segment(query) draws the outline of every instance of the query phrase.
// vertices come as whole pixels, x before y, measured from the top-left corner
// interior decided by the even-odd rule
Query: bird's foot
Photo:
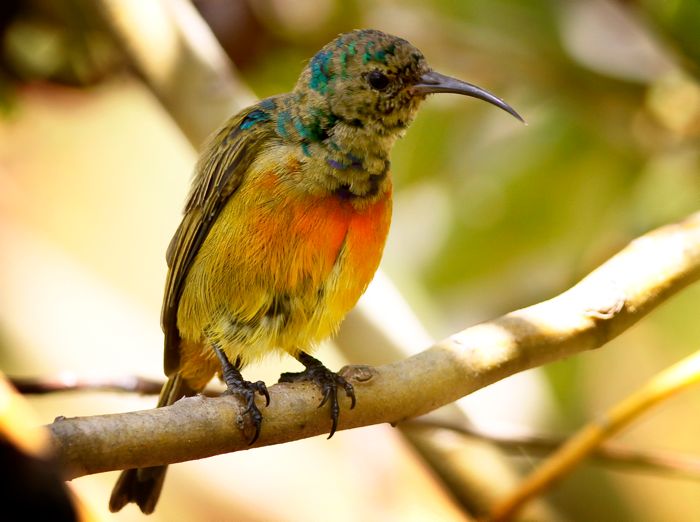
[[[301,372],[288,372],[281,375],[279,381],[287,383],[305,381],[310,381],[318,385],[323,395],[319,408],[327,403],[330,403],[332,426],[328,438],[332,437],[337,428],[340,409],[338,402],[338,388],[344,389],[346,396],[351,399],[351,404],[350,409],[355,408],[356,400],[353,386],[345,379],[341,376],[327,368],[318,360],[303,352],[301,352],[297,359],[307,368]]]
[[[254,435],[249,442],[249,446],[256,442],[260,434],[262,422],[262,415],[255,402],[255,396],[256,392],[265,397],[266,401],[266,406],[269,405],[270,399],[265,383],[262,381],[252,382],[248,381],[242,380],[236,383],[226,383],[227,389],[223,394],[230,395],[235,395],[242,398],[246,403],[246,407],[242,415],[249,415],[251,422],[255,429]]]
[[[244,380],[240,372],[228,359],[221,349],[214,345],[214,349],[222,365],[222,375],[227,388],[224,394],[229,395],[235,395],[242,398],[246,404],[246,408],[242,413],[249,416],[255,431],[253,436],[249,443],[250,446],[257,440],[260,434],[262,422],[262,415],[255,402],[255,394],[257,393],[266,398],[266,407],[270,402],[270,397],[266,386],[263,381],[252,382]]]

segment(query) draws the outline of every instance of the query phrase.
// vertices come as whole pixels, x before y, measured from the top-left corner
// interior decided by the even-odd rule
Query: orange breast
[[[270,173],[258,181],[268,190],[273,189],[270,204],[260,207],[254,227],[258,243],[266,247],[259,251],[260,256],[253,261],[258,268],[265,267],[274,277],[276,290],[289,291],[305,285],[316,287],[324,284],[338,261],[344,265],[338,274],[348,279],[342,284],[351,293],[358,293],[353,302],[357,299],[371,279],[379,264],[390,222],[391,204],[390,186],[385,193],[373,203],[360,204],[329,194],[321,196],[295,191],[287,191],[277,182],[275,174]]]
[[[372,279],[380,263],[391,220],[391,188],[388,184],[387,191],[381,199],[361,209],[353,209],[348,225],[343,254],[339,260],[339,303],[340,311],[343,315],[353,307]]]
[[[297,297],[297,312],[278,339],[279,346],[287,350],[316,344],[333,333],[349,310],[354,306],[372,279],[379,265],[390,223],[391,211],[391,186],[387,180],[386,188],[374,202],[365,202],[342,199],[333,194],[313,195],[295,190],[287,192],[280,185],[276,185],[277,197],[255,226],[261,233],[260,241],[267,246],[265,254],[255,261],[257,269],[273,275],[274,291]],[[270,190],[274,185],[274,174],[269,174],[266,180],[260,179]]]
[[[374,202],[361,202],[342,199],[332,194],[315,195],[288,181],[288,177],[303,174],[290,168],[281,173],[277,168],[262,169],[251,173],[219,215],[191,268],[178,311],[178,326],[183,339],[199,342],[206,335],[214,335],[231,358],[252,359],[276,347],[294,354],[298,349],[308,349],[331,334],[363,293],[379,265],[390,221],[391,205],[391,189],[389,181]],[[265,316],[274,302],[285,302],[286,319],[272,328]],[[246,336],[234,335],[237,329],[246,329]]]

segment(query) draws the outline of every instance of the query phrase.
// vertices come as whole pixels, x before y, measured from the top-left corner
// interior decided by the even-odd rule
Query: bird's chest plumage
[[[293,353],[308,349],[334,332],[345,315],[355,304],[371,280],[379,264],[390,222],[391,208],[391,187],[388,179],[379,194],[370,201],[353,200],[325,191],[310,192],[298,189],[304,173],[297,168],[281,169],[277,167],[255,171],[222,211],[194,262],[180,304],[177,323],[183,338],[216,341],[234,358],[239,356],[244,362],[258,357],[274,347]]]

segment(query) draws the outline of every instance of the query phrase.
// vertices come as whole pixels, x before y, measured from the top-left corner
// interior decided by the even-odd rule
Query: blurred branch
[[[402,422],[397,426],[401,433],[440,478],[457,501],[472,515],[478,519],[488,514],[491,507],[509,492],[515,490],[520,480],[512,463],[494,442],[485,438],[479,440],[475,438],[456,441],[450,437],[442,437],[436,430],[418,429],[409,422]],[[538,498],[526,506],[518,515],[516,520],[546,522],[561,519],[549,504]],[[440,415],[449,417],[453,420],[468,420],[457,404],[450,404],[440,408]]]
[[[358,404],[354,410],[348,410],[348,401],[344,399],[339,430],[386,422],[394,424],[426,413],[514,373],[601,346],[624,331],[669,297],[700,277],[700,211],[679,223],[665,226],[639,238],[568,291],[554,298],[464,330],[407,359],[375,368],[347,367],[343,373],[355,386]],[[214,398],[200,397],[184,399],[169,407],[130,413],[58,420],[51,425],[57,449],[63,460],[68,478],[110,470],[150,466],[201,458],[248,448],[249,435],[239,428],[243,407],[234,396]],[[270,387],[271,405],[263,409],[265,418],[257,446],[276,444],[326,433],[329,428],[328,411],[317,408],[321,396],[315,386],[301,383],[278,385]]]
[[[164,382],[135,376],[113,377],[80,378],[69,374],[63,374],[54,377],[38,378],[10,378],[11,382],[20,393],[38,395],[58,392],[77,391],[114,391],[133,392],[143,394],[159,394]]]
[[[585,426],[574,435],[541,466],[530,475],[513,494],[494,507],[489,519],[494,522],[510,520],[532,498],[543,493],[564,476],[589,455],[605,440],[617,433],[654,406],[700,381],[700,350],[685,359],[656,375],[640,389],[613,407],[604,415]]]
[[[60,392],[83,391],[103,391],[136,393],[144,395],[158,395],[166,381],[134,376],[108,377],[78,377],[72,374],[62,374],[54,377],[36,378],[9,378],[12,385],[21,393],[27,395],[39,395]],[[201,393],[212,398],[221,395],[223,390],[216,390],[208,388]]]
[[[620,444],[606,443],[594,449],[590,456],[602,464],[632,471],[641,471],[658,474],[663,474],[695,481],[700,480],[700,459],[694,455],[655,450],[643,450],[631,448]],[[491,442],[508,451],[521,455],[525,451],[529,454],[549,455],[563,446],[567,439],[533,434],[522,434],[496,433],[475,427],[427,417],[420,417],[401,424],[407,429],[420,430],[449,430],[463,435]]]
[[[108,27],[122,44],[131,61],[150,86],[161,102],[196,149],[211,132],[227,118],[255,101],[255,97],[246,85],[240,81],[232,64],[208,27],[188,0],[97,0]]]
[[[399,423],[397,427],[406,440],[440,479],[456,501],[469,513],[475,516],[485,515],[495,503],[517,487],[520,481],[520,476],[500,449],[490,442],[464,438],[460,441],[447,440],[432,430],[413,430],[404,423]],[[435,342],[390,279],[385,274],[378,272],[364,296],[344,320],[334,342],[349,360],[360,360],[375,367],[406,358],[431,345]],[[540,522],[559,520],[547,503],[538,499],[528,505],[521,515],[521,520],[536,520]],[[454,403],[440,408],[440,417],[454,424],[469,424],[468,417],[458,404]]]

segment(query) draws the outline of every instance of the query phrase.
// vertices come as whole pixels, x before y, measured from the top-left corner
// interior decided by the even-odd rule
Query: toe
[[[354,408],[356,404],[356,398],[353,385],[344,380],[343,385],[347,397],[351,399],[351,404],[350,409],[354,409]]]
[[[270,397],[269,392],[264,382],[262,381],[257,381],[255,384],[255,388],[258,393],[266,399],[266,406],[269,406],[270,402]]]

